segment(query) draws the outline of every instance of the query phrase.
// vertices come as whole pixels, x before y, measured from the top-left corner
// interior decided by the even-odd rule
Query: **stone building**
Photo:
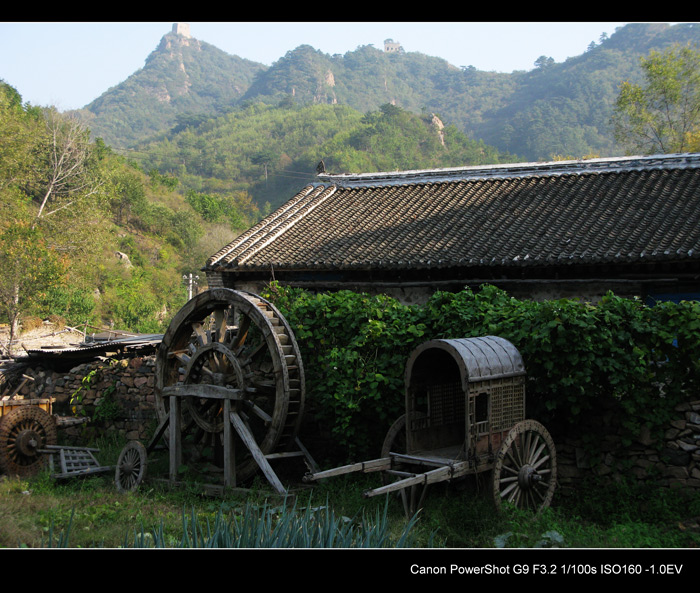
[[[387,53],[403,53],[404,49],[399,42],[394,42],[393,39],[386,39],[384,42],[384,51]]]
[[[174,34],[183,36],[187,38],[191,37],[189,24],[185,23],[174,23],[172,29],[172,33]]]

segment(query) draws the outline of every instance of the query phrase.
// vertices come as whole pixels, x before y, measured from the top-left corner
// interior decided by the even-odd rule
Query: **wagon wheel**
[[[504,501],[522,509],[530,509],[538,512],[550,505],[556,484],[557,467],[556,462],[556,453],[553,441],[547,430],[535,420],[526,420],[514,425],[501,445],[493,471],[493,489],[495,504],[499,509]]]
[[[389,457],[390,453],[408,453],[407,424],[407,415],[403,414],[391,426],[386,435],[382,446],[381,457]],[[395,493],[401,500],[407,517],[412,517],[421,506],[427,491],[427,485],[414,485],[400,490]],[[398,480],[402,479],[412,472],[410,464],[392,461],[391,467],[392,471],[405,472],[403,476],[385,471],[381,472],[382,484],[387,485]],[[412,419],[425,418],[425,414],[418,412],[412,412]]]
[[[407,453],[408,451],[406,424],[407,414],[402,414],[390,427],[384,439],[381,451],[381,458],[388,457],[391,452],[398,453]],[[382,472],[382,482],[386,485],[398,479],[387,472]],[[392,469],[402,471],[408,471],[406,464],[398,464],[394,463]],[[424,418],[425,414],[418,412],[412,412],[412,418]]]
[[[263,454],[284,450],[294,443],[302,417],[304,398],[304,376],[299,349],[289,324],[272,304],[261,297],[245,292],[217,287],[195,296],[175,316],[163,338],[157,357],[156,380],[156,405],[161,421],[168,415],[168,397],[163,395],[163,389],[172,386],[196,385],[202,397],[187,397],[183,403],[182,425],[184,434],[197,445],[201,455],[211,455],[211,449],[221,448],[223,436],[223,400],[205,396],[208,390],[238,390],[242,397],[233,401],[233,408],[243,419]],[[243,444],[236,444],[236,477],[244,481],[253,475],[258,467]]]
[[[406,428],[406,414],[399,417],[390,427],[385,437],[381,450],[381,458],[389,457],[390,452],[403,453],[407,453]],[[393,481],[392,476],[383,471],[381,475],[383,484],[387,484]]]
[[[407,449],[406,434],[406,415],[403,414],[391,425],[384,439],[381,451],[381,457],[388,457],[390,452],[402,453],[406,453]]]
[[[115,479],[117,490],[123,493],[135,491],[145,478],[147,463],[147,453],[145,447],[138,441],[131,441],[122,449],[117,462],[115,473]]]
[[[55,445],[57,441],[57,431],[55,422],[51,415],[40,408],[30,405],[24,405],[13,410],[3,417],[0,423],[0,468],[4,473],[21,477],[27,477],[35,474],[46,465],[46,457],[39,451],[48,445]]]

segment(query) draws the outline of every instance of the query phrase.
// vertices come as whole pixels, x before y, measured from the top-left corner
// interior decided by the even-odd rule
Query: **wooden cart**
[[[364,492],[366,498],[397,491],[401,493],[407,515],[412,515],[421,507],[428,484],[453,480],[471,474],[491,472],[490,483],[496,505],[500,508],[504,501],[520,507],[539,511],[550,504],[556,484],[556,452],[551,436],[540,423],[525,418],[525,392],[526,374],[522,358],[514,345],[501,337],[488,336],[478,338],[433,340],[420,345],[410,356],[405,369],[405,413],[391,427],[386,436],[380,458],[308,474],[303,479],[308,482],[353,472],[382,472],[384,486]]]
[[[101,466],[94,455],[99,449],[73,446],[57,446],[57,429],[86,421],[87,418],[60,417],[52,414],[55,398],[37,398],[21,399],[17,394],[30,377],[23,376],[23,380],[11,394],[0,397],[0,473],[23,478],[27,478],[35,475],[48,465],[53,478],[67,478],[111,471],[113,467]]]

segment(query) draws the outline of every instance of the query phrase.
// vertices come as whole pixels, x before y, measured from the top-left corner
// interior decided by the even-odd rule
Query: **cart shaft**
[[[453,466],[444,466],[422,473],[418,473],[406,478],[378,488],[366,491],[362,494],[366,498],[372,497],[404,489],[416,485],[426,485],[439,482],[448,481],[454,478],[459,477],[469,472],[469,467],[467,463],[460,463]]]
[[[303,482],[312,482],[320,479],[357,472],[362,472],[366,473],[386,470],[390,468],[391,464],[391,457],[386,457],[373,460],[351,464],[323,471],[306,474],[303,478]]]

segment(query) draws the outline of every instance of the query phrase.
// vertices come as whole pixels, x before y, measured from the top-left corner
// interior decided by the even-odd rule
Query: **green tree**
[[[143,183],[139,177],[135,173],[127,171],[122,171],[113,177],[113,183],[111,204],[116,216],[117,224],[121,225],[123,216],[125,221],[128,225],[129,219],[129,215],[133,213],[138,214],[146,208],[147,202]]]
[[[684,152],[690,149],[700,129],[700,51],[696,47],[675,45],[663,51],[652,51],[647,58],[642,58],[641,63],[645,80],[643,85],[626,81],[621,86],[612,117],[615,139],[631,153],[647,154]]]
[[[10,341],[7,353],[12,354],[12,342],[17,334],[21,315],[42,301],[46,297],[46,292],[60,285],[65,272],[64,263],[53,250],[48,247],[40,231],[26,222],[17,222],[9,225],[0,235],[0,291],[0,311],[8,320],[10,327]]]
[[[277,151],[271,148],[266,148],[255,153],[251,158],[251,162],[256,165],[261,165],[264,169],[266,183],[268,179],[268,168],[273,167],[279,160],[279,155]]]
[[[40,135],[40,119],[35,111],[24,108],[20,96],[14,88],[0,81],[0,228],[3,221],[8,221],[28,214],[29,201],[22,188],[28,183],[37,167],[37,139]]]

